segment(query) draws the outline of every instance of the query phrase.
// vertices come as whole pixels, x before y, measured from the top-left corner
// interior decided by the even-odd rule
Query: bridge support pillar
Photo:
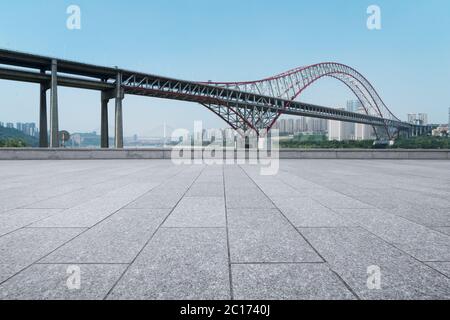
[[[124,145],[123,138],[123,122],[122,103],[124,96],[123,90],[121,86],[122,80],[122,74],[118,72],[116,82],[116,87],[115,110],[115,148],[119,149],[123,149]]]
[[[44,83],[40,83],[40,102],[39,125],[39,147],[42,148],[48,148],[48,135],[47,114],[47,102],[46,95],[48,88],[48,84]],[[42,74],[46,71],[41,71]]]
[[[50,148],[59,148],[59,128],[58,109],[57,78],[57,61],[52,59],[51,72],[51,82],[50,89],[51,87],[50,110]]]
[[[110,98],[106,92],[102,92],[101,95],[101,148],[109,148],[109,135],[108,116],[108,103]]]
[[[246,132],[245,135],[244,139],[245,145],[245,149],[246,151],[250,149],[250,138],[248,132]]]

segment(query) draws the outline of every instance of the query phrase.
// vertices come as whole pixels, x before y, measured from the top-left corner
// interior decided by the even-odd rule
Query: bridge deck
[[[210,105],[216,105],[240,109],[245,109],[337,120],[379,126],[393,126],[404,129],[411,129],[410,124],[390,119],[384,119],[378,116],[345,111],[317,105],[258,94],[196,82],[183,80],[127,70],[82,63],[58,58],[58,71],[62,77],[57,81],[58,85],[95,90],[106,90],[114,88],[113,84],[119,71],[123,78],[122,86],[126,94],[130,94],[194,102]],[[22,68],[28,68],[45,72],[51,70],[52,57],[48,57],[0,49],[0,65],[4,65]],[[0,79],[31,82],[49,82],[51,78],[49,74],[42,74],[21,69],[17,70],[6,68],[0,68]]]
[[[186,166],[176,167],[169,161],[4,161],[0,167],[0,299],[32,298],[45,299],[104,299],[134,298],[143,299],[312,299],[372,299],[387,298],[450,299],[450,163],[446,161],[373,161],[320,160],[282,161],[280,174],[263,178],[256,167],[231,165],[223,167]],[[381,267],[381,290],[369,290],[367,286],[367,268],[374,265]],[[78,266],[81,271],[80,290],[67,290],[68,266]]]

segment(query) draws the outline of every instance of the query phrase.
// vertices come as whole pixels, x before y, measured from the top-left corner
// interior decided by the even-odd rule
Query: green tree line
[[[353,140],[343,141],[329,141],[325,135],[300,135],[288,140],[280,140],[280,148],[307,149],[371,149],[380,148],[380,146],[375,146],[373,140],[365,140],[357,141]],[[450,149],[450,137],[442,137],[420,136],[422,137],[402,138],[396,140],[393,146],[386,146],[386,148],[399,149]]]
[[[13,128],[8,128],[0,127],[0,148],[6,148],[6,147],[10,148],[29,147],[34,147],[38,146],[38,139],[34,137],[27,135],[20,131]]]

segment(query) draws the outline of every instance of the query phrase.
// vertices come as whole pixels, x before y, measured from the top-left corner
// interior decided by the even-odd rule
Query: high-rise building
[[[428,125],[428,114],[424,113],[421,113],[417,114],[408,114],[408,123],[414,124],[417,125]]]
[[[28,135],[33,136],[37,136],[36,124],[34,123],[24,123],[26,124],[22,124],[22,132]]]
[[[290,135],[298,133],[306,132],[313,133],[326,133],[328,129],[328,121],[325,119],[309,118],[301,116],[296,118],[283,119],[279,120],[275,123],[274,128],[279,130],[279,133],[284,135],[288,134]]]
[[[417,115],[415,114],[408,114],[408,123],[413,124],[415,124],[416,123]]]
[[[299,127],[299,123],[300,125],[299,119],[295,119],[294,122],[294,134],[300,132]]]
[[[13,123],[8,123],[6,124],[7,128],[12,128],[10,129],[16,128],[16,130],[20,131],[25,134],[28,135],[36,137],[38,136],[39,132],[35,123],[25,123],[17,122],[15,128]]]
[[[346,111],[353,112],[357,112],[358,109],[362,107],[362,105],[360,101],[358,100],[348,100],[347,102],[347,106]]]
[[[279,130],[281,134],[286,134],[288,133],[287,128],[287,123],[286,119],[281,119],[279,125]]]
[[[4,127],[4,123],[2,122],[0,122],[0,127]]]
[[[423,113],[419,113],[418,116],[418,121],[420,125],[428,125],[428,114]]]
[[[354,139],[355,125],[352,123],[345,122],[333,120],[329,120],[328,123],[328,139],[331,141],[335,140],[338,141],[350,140]],[[346,110],[343,108],[338,108],[338,110]]]
[[[331,141],[342,141],[342,123],[341,121],[329,120],[328,129],[328,139]]]
[[[364,109],[362,103],[358,100],[350,100],[348,101],[347,102],[347,106],[346,111],[352,112],[356,112],[362,108],[363,109]],[[348,124],[344,125],[344,129],[345,133],[343,134],[348,138],[345,138],[351,140],[355,139],[356,134],[355,133],[355,125],[352,123],[346,123]]]
[[[294,119],[290,118],[289,120],[288,118],[287,125],[287,133],[290,134],[294,134]]]
[[[295,132],[297,133],[306,132],[307,130],[307,125],[306,118],[302,116],[300,117],[298,117],[295,122]]]
[[[324,119],[314,118],[308,118],[308,122],[307,120],[308,126],[308,132],[315,133],[323,133],[327,132],[328,128],[328,120]]]
[[[372,126],[364,124],[356,123],[355,126],[355,139],[358,140],[369,140],[374,138],[374,131]],[[358,113],[365,114],[365,111],[363,107],[360,107],[357,111]]]

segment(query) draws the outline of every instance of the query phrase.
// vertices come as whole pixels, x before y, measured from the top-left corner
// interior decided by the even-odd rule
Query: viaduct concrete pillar
[[[46,93],[48,88],[48,84],[44,83],[40,83],[40,106],[39,129],[39,147],[42,148],[48,148],[48,136],[47,115],[47,106]],[[41,71],[42,74],[46,71]]]
[[[123,140],[123,119],[122,106],[123,94],[123,90],[121,86],[122,80],[122,74],[118,71],[116,82],[116,87],[115,110],[115,148],[120,149],[122,149],[124,145]]]
[[[250,138],[248,134],[248,132],[246,132],[245,135],[245,150],[249,150],[250,148]]]
[[[109,98],[106,92],[102,92],[101,95],[101,148],[109,148],[109,135],[108,116],[108,106]]]
[[[52,60],[51,71],[51,83],[50,87],[51,91],[50,106],[50,148],[59,148],[59,139],[58,106],[57,83],[57,60]]]

